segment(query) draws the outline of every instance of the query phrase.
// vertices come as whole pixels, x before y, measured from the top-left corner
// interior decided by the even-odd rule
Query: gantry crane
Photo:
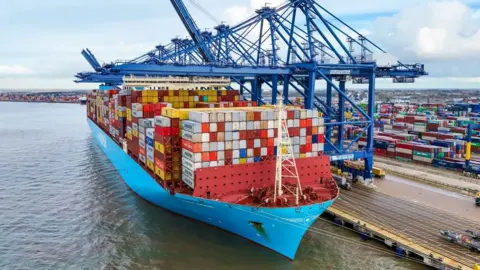
[[[255,14],[236,25],[230,26],[222,23],[214,27],[216,33],[201,31],[193,20],[182,0],[171,0],[172,4],[192,39],[174,38],[170,44],[158,46],[153,50],[130,61],[119,61],[101,66],[91,52],[87,48],[82,53],[95,71],[78,73],[76,82],[88,83],[93,82],[108,85],[120,85],[124,75],[147,76],[151,75],[160,76],[223,76],[230,77],[233,83],[237,83],[242,95],[247,95],[260,104],[265,103],[264,91],[271,90],[271,104],[277,104],[277,95],[281,94],[287,103],[290,94],[296,93],[304,97],[304,104],[307,109],[317,108],[325,116],[326,133],[325,152],[330,154],[332,161],[365,159],[364,179],[371,179],[373,163],[374,112],[375,98],[375,78],[392,78],[395,83],[411,83],[418,77],[428,75],[422,64],[404,64],[400,62],[390,66],[378,66],[371,56],[374,50],[385,54],[384,50],[322,6],[315,0],[291,0],[276,8],[266,6],[256,10]],[[346,90],[346,83],[349,79],[356,83],[368,84],[368,103],[367,110],[363,109],[350,98]],[[347,146],[344,142],[344,128],[347,124],[359,126],[363,130]],[[353,108],[362,118],[358,121],[348,121],[343,117],[347,106]],[[367,146],[361,151],[353,151],[353,146],[362,135],[368,137]],[[316,80],[322,80],[326,83],[325,96],[320,96],[316,91]],[[337,130],[338,135],[335,141],[332,137],[333,130]],[[337,106],[333,101],[334,93],[338,98]],[[357,56],[353,55],[356,47],[361,54]]]

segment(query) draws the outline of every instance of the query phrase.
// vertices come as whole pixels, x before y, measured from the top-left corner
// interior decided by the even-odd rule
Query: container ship
[[[258,106],[255,102],[242,101],[238,90],[231,90],[229,78],[169,77],[129,77],[124,78],[122,89],[101,88],[90,92],[87,97],[87,120],[95,140],[117,170],[127,185],[137,194],[149,202],[176,213],[208,224],[236,234],[277,252],[293,260],[304,235],[316,220],[338,197],[339,189],[331,173],[329,156],[324,155],[324,120],[318,112],[291,106],[271,105]]]

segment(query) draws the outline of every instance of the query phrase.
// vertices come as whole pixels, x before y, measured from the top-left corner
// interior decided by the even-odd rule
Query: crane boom
[[[182,0],[170,0],[177,13],[182,21],[193,41],[197,44],[201,44],[199,50],[202,57],[205,62],[214,63],[214,58],[209,49],[203,42],[203,37],[201,32],[190,14]]]

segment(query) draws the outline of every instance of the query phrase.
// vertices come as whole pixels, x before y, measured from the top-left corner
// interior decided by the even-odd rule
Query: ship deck
[[[382,241],[389,246],[395,246],[394,243],[406,251],[407,256],[421,261],[437,269],[473,269],[474,265],[480,263],[480,254],[475,253],[459,245],[444,240],[440,235],[440,229],[462,232],[468,229],[478,229],[479,223],[433,208],[411,202],[375,191],[362,186],[356,185],[352,191],[343,191],[332,207],[327,210],[327,214],[336,217],[336,221],[341,223],[375,239]]]

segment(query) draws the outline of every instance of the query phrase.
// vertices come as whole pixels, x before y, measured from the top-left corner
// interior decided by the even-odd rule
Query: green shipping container
[[[417,151],[413,151],[413,155],[424,157],[429,158],[433,158],[433,154],[431,153],[421,152]]]

